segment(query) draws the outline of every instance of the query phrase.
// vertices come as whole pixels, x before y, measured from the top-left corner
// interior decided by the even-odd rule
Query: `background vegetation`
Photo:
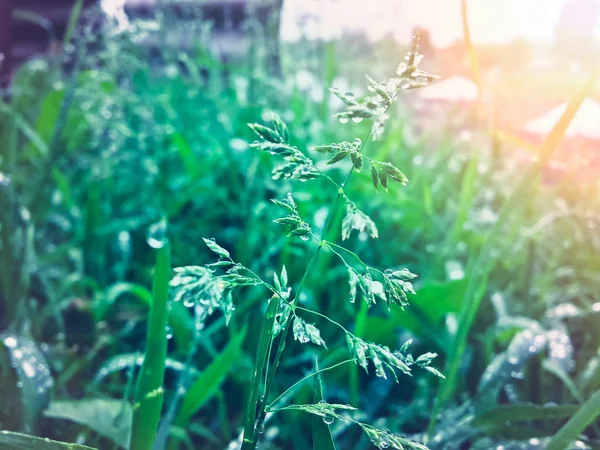
[[[30,61],[19,70],[0,109],[0,209],[1,213],[0,318],[0,429],[105,449],[127,447],[133,433],[132,448],[238,448],[262,322],[270,295],[259,289],[243,288],[234,297],[235,309],[227,325],[222,313],[203,319],[194,302],[170,301],[165,288],[173,267],[201,266],[215,259],[201,238],[215,238],[237,260],[267,281],[284,266],[295,291],[312,254],[309,242],[288,238],[281,226],[273,222],[281,213],[270,200],[292,192],[302,218],[321,232],[333,198],[326,180],[303,182],[270,179],[274,158],[249,146],[257,138],[246,123],[267,123],[273,110],[287,123],[292,144],[304,151],[325,143],[347,141],[369,134],[370,121],[341,123],[331,116],[342,108],[327,88],[345,83],[360,97],[364,72],[379,80],[393,75],[399,61],[348,61],[344,42],[309,42],[301,48],[282,48],[282,75],[272,73],[262,29],[250,16],[247,26],[253,37],[246,60],[225,63],[210,55],[200,21],[190,33],[198,38],[184,49],[168,45],[167,36],[176,19],[164,15],[119,32],[93,15],[84,18],[77,34],[56,54]],[[420,372],[394,383],[347,364],[323,372],[286,393],[288,403],[309,404],[321,400],[360,408],[350,417],[425,443],[430,449],[475,448],[599,448],[600,333],[598,329],[600,268],[599,202],[597,181],[579,182],[576,169],[559,178],[549,178],[546,166],[583,97],[592,89],[591,83],[582,89],[533,162],[523,163],[517,150],[502,146],[487,129],[472,125],[469,135],[445,126],[423,132],[407,92],[391,108],[383,139],[367,148],[371,158],[394,163],[411,182],[376,194],[368,170],[356,175],[344,190],[377,225],[379,238],[366,240],[366,233],[355,234],[345,243],[369,265],[382,268],[406,268],[417,275],[407,308],[367,307],[366,302],[348,302],[347,271],[329,250],[320,255],[298,302],[335,320],[360,338],[396,349],[411,338],[414,354],[437,352],[436,366],[447,379]],[[373,440],[343,420],[325,420],[327,427],[301,411],[288,411],[269,416],[260,435],[261,448],[331,448],[328,430],[339,448],[370,449]],[[318,366],[325,369],[347,359],[345,337],[325,321],[313,316],[328,349],[299,343],[289,335],[272,392],[277,396]],[[2,432],[0,448],[60,448],[60,444],[33,442],[21,434]],[[132,401],[152,401],[149,391],[165,395],[161,416],[136,418],[153,407],[132,410]],[[143,441],[148,435],[154,424],[158,429],[157,443]],[[343,165],[331,174],[341,181],[349,166]],[[341,210],[333,219],[340,230]]]

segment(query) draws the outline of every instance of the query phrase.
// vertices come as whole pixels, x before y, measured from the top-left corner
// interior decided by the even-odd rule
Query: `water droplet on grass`
[[[328,425],[331,425],[334,421],[335,420],[333,416],[327,415],[323,417],[323,422]]]
[[[163,247],[166,241],[167,224],[165,219],[161,219],[160,221],[150,226],[148,230],[147,237],[147,241],[149,245],[153,248],[159,249]]]

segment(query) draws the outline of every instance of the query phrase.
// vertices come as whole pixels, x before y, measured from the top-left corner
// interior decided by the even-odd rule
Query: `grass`
[[[573,97],[571,106],[540,148],[534,164],[516,163],[518,153],[508,141],[491,142],[489,131],[474,126],[466,139],[450,127],[415,134],[410,95],[402,88],[419,78],[413,52],[392,83],[360,82],[349,96],[339,81],[341,72],[387,80],[396,67],[347,57],[354,41],[283,47],[283,77],[272,77],[258,36],[245,60],[223,63],[209,56],[203,37],[190,49],[172,49],[166,40],[177,19],[160,16],[148,35],[164,46],[152,50],[136,43],[140,30],[112,34],[77,6],[73,10],[68,40],[76,50],[29,63],[18,72],[0,111],[0,219],[0,397],[0,447],[14,448],[249,449],[416,448],[566,448],[598,445],[598,285],[600,281],[598,187],[579,180],[576,171],[548,182],[547,167],[583,97],[594,89],[591,82]],[[323,100],[297,81],[296,73],[310,68]]]

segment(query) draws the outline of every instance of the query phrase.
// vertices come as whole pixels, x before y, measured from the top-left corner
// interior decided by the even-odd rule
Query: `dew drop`
[[[363,121],[363,118],[361,117],[353,117],[352,120],[352,122],[357,123],[359,123]]]
[[[167,224],[165,219],[161,219],[160,221],[150,226],[148,230],[147,237],[147,242],[152,248],[159,249],[163,247],[166,241],[166,234]]]
[[[13,337],[9,336],[4,339],[4,345],[9,348],[13,348],[17,346],[17,340]]]
[[[334,417],[330,416],[331,415],[327,415],[323,417],[323,422],[328,425],[331,425],[334,421]]]
[[[349,122],[347,121],[349,121],[347,117],[342,116],[342,117],[339,118],[339,122],[342,124],[345,124]]]

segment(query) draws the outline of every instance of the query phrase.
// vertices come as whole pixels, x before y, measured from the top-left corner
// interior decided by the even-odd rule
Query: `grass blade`
[[[74,35],[81,13],[83,5],[83,0],[76,0],[71,11],[70,17],[64,37],[63,42],[65,45],[69,43]]]
[[[215,358],[213,362],[202,372],[188,390],[185,395],[178,414],[175,420],[175,424],[184,428],[192,417],[217,391],[233,364],[238,360],[246,334],[245,328],[235,336],[228,344],[221,354]]]
[[[329,426],[319,417],[315,416],[312,418],[313,422],[312,426],[313,442],[313,450],[334,450],[336,449]],[[315,373],[313,392],[313,403],[318,404],[323,398],[323,390],[321,376],[319,372],[318,360],[315,358]]]
[[[567,404],[551,406],[547,405],[540,405],[529,403],[518,403],[516,404],[508,404],[500,405],[484,412],[476,416],[475,423],[478,426],[493,425],[504,425],[508,422],[512,422],[536,420],[549,420],[564,419],[573,415],[578,409],[579,405],[571,405]]]
[[[480,89],[480,74],[479,63],[476,51],[472,43],[468,21],[468,11],[467,7],[466,0],[461,0],[461,14],[463,30],[463,34],[465,45],[467,49],[472,73],[473,80]]]
[[[546,448],[546,450],[565,450],[585,429],[589,425],[600,415],[600,390],[598,390],[571,418],[553,437]]]
[[[242,447],[241,450],[253,450],[256,446],[256,424],[257,412],[259,405],[259,393],[261,386],[262,374],[264,374],[266,365],[268,363],[269,351],[273,337],[273,325],[278,304],[278,298],[272,298],[267,308],[260,332],[256,358],[254,367],[253,380],[247,403]],[[281,338],[285,338],[285,332]]]
[[[165,241],[163,245],[158,251],[153,284],[153,302],[149,315],[146,353],[137,383],[133,413],[130,450],[151,450],[155,439],[160,418],[164,393],[163,384],[167,353],[167,327],[169,292],[169,282],[171,277],[170,248],[169,241]]]
[[[44,413],[45,416],[54,419],[60,419],[82,425],[111,440],[123,448],[127,448],[129,438],[131,419],[131,408],[129,403],[126,403],[127,407],[122,411],[123,401],[115,399],[102,399],[87,398],[79,400],[64,400],[52,402],[49,407]]]
[[[33,449],[44,450],[94,450],[93,448],[82,445],[65,443],[52,440],[8,431],[0,431],[0,448],[3,450],[29,450]]]

